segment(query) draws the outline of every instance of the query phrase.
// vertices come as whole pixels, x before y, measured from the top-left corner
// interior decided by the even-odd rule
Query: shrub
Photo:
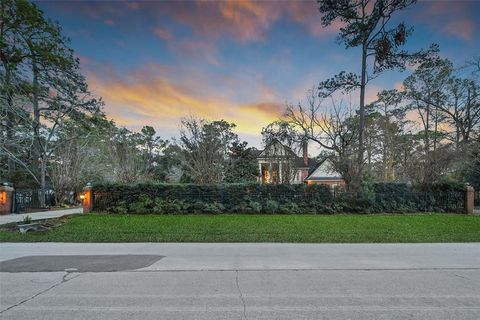
[[[155,204],[153,208],[153,212],[157,214],[179,214],[183,212],[183,203],[174,199],[164,198],[157,197],[156,199],[155,197]]]
[[[116,204],[118,205],[113,206],[112,211],[115,213],[124,214],[128,213],[128,207],[125,201],[120,201]]]
[[[141,194],[138,199],[138,200],[130,204],[129,209],[130,213],[143,214],[148,213],[152,211],[153,207],[153,201],[149,196],[145,194]]]
[[[223,204],[216,202],[212,202],[214,203],[206,203],[204,209],[204,213],[208,213],[217,214],[223,213],[225,210],[225,206],[224,208]]]
[[[262,212],[262,204],[256,201],[244,201],[239,204],[235,206],[230,208],[231,209],[227,212],[238,213],[258,213]]]
[[[267,200],[265,206],[264,211],[267,213],[272,213],[272,214],[277,212],[279,208],[279,205],[277,201],[273,200]]]
[[[262,205],[258,202],[254,201],[250,201],[248,207],[247,213],[260,213],[262,210]]]
[[[279,206],[279,212],[285,214],[297,214],[301,213],[300,207],[297,204],[293,203],[288,203]]]

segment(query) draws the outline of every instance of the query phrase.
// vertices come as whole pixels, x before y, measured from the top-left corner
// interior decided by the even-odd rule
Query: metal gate
[[[55,201],[53,189],[16,189],[14,192],[14,198],[12,211],[16,213],[22,213],[36,210],[37,209],[48,209],[53,206]],[[45,200],[45,204],[43,207],[40,200],[43,195]]]

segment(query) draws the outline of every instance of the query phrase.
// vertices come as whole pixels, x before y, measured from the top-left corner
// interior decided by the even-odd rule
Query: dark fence
[[[133,186],[117,185],[109,185],[95,186],[93,190],[93,210],[97,211],[117,213],[147,213],[170,214],[201,213],[312,213],[325,214],[339,212],[375,213],[384,212],[400,213],[417,212],[453,212],[457,213],[465,211],[465,191],[457,188],[415,190],[403,184],[399,184],[395,187],[381,185],[368,192],[346,192],[342,190],[333,190],[327,186],[321,185],[270,185],[248,184],[210,185],[197,185],[142,184]]]
[[[27,212],[42,209],[47,209],[55,205],[55,201],[54,192],[52,189],[15,189],[13,196],[14,198],[12,212],[18,213]],[[44,204],[41,200],[43,196]]]
[[[437,191],[409,191],[411,192],[391,193],[355,193],[341,192],[336,194],[335,201],[343,206],[343,211],[350,212],[360,212],[366,209],[370,212],[398,212],[402,213],[415,212],[448,212],[459,213],[465,211],[465,191],[459,191],[439,192]]]

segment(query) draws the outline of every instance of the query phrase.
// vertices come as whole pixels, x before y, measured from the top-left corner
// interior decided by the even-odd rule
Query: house
[[[332,169],[331,163],[327,158],[319,162],[312,158],[308,158],[308,142],[302,144],[302,157],[298,156],[291,148],[282,144],[279,140],[275,139],[261,151],[257,157],[259,172],[259,182],[267,184],[289,183],[294,184],[306,183],[311,184],[326,184],[334,186],[346,184],[339,174]]]

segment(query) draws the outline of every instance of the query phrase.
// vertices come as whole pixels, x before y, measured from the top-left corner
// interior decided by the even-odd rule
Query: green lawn
[[[235,215],[108,215],[91,214],[70,217],[65,224],[45,233],[27,234],[4,230],[0,231],[0,242],[26,242],[45,241],[68,242],[291,242],[318,243],[322,242],[351,243],[382,242],[480,242],[480,217],[461,215],[435,214],[402,215]]]

